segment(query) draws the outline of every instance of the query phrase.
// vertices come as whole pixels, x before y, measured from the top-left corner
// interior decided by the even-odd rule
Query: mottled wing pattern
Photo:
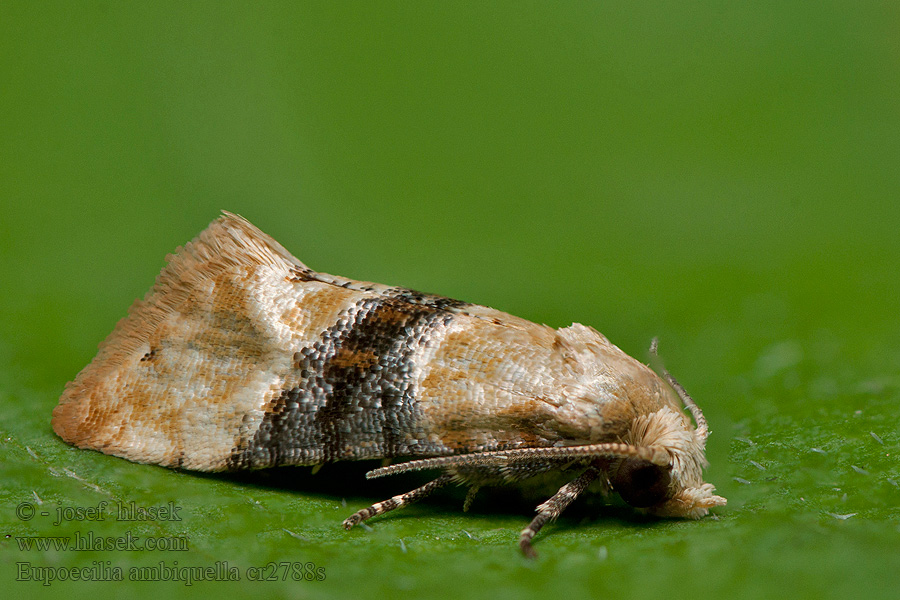
[[[173,256],[144,300],[137,301],[105,342],[96,358],[68,385],[54,414],[53,427],[68,442],[138,461],[202,470],[240,469],[352,459],[443,454],[552,443],[540,433],[541,399],[511,391],[513,379],[540,381],[540,367],[524,373],[521,360],[527,353],[534,360],[553,339],[553,330],[495,310],[401,288],[356,281],[312,271],[244,219],[227,213]]]

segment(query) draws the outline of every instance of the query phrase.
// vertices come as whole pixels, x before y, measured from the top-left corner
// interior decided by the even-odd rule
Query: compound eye
[[[624,460],[619,467],[612,481],[614,488],[626,503],[634,507],[643,508],[661,504],[669,498],[670,470],[665,467],[661,467],[643,459],[630,458]]]

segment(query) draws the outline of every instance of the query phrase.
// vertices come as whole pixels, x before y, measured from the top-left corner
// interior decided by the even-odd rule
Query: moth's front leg
[[[374,504],[367,508],[359,511],[344,520],[343,527],[348,530],[370,518],[418,501],[426,497],[436,490],[453,480],[454,476],[447,473],[424,485],[409,492],[395,496],[387,500]]]
[[[527,558],[536,558],[537,554],[533,547],[531,542],[534,537],[547,522],[554,520],[602,473],[599,469],[594,466],[590,467],[574,480],[562,486],[556,494],[535,509],[538,513],[529,525],[521,532],[519,546]]]

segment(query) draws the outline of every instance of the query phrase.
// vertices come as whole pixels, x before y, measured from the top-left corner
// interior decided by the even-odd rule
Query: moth
[[[361,510],[342,522],[345,528],[421,499],[450,482],[470,486],[466,505],[481,486],[513,484],[547,473],[565,475],[569,481],[536,509],[537,515],[521,533],[519,545],[526,555],[535,556],[531,539],[596,480],[619,494],[627,504],[657,516],[699,518],[727,502],[702,480],[708,425],[699,407],[666,370],[665,381],[592,328],[579,324],[555,330],[490,308],[403,288],[358,281],[313,271],[242,217],[226,212],[197,237],[169,257],[152,290],[134,305],[101,345],[95,359],[67,385],[52,416],[52,427],[65,442],[139,462],[200,471],[229,471],[291,465],[318,465],[342,460],[411,458],[368,472],[367,478],[428,469],[439,473],[432,482]]]

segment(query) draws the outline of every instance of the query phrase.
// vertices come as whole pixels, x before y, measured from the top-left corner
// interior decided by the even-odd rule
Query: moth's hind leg
[[[450,474],[443,474],[434,480],[424,485],[409,492],[395,496],[387,500],[374,504],[367,508],[359,511],[347,518],[343,523],[343,527],[348,530],[354,526],[363,522],[370,518],[418,501],[426,497],[436,490],[450,482],[454,477]]]
[[[555,519],[601,474],[600,470],[592,466],[585,471],[577,478],[561,487],[556,494],[535,509],[538,513],[529,525],[521,532],[519,546],[527,558],[534,558],[538,555],[530,542],[545,524]]]

